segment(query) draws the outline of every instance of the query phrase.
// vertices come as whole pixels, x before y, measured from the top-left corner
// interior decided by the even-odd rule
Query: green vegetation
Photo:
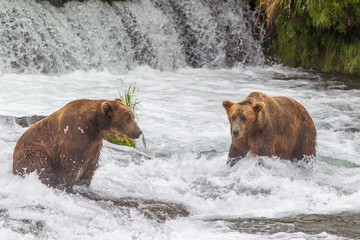
[[[275,56],[279,62],[292,67],[300,67],[316,69],[326,72],[338,72],[355,74],[360,75],[360,0],[258,0],[257,3],[260,9],[266,12],[268,34],[270,35],[272,40],[269,50],[269,54]]]
[[[119,90],[119,95],[121,100],[123,101],[126,106],[130,108],[135,115],[136,116],[135,112],[136,112],[137,107],[140,103],[140,102],[136,96],[136,94],[138,90],[136,87],[136,83],[132,83],[124,92],[122,95],[120,91]],[[121,138],[119,135],[115,134],[114,135],[106,137],[105,140],[111,143],[113,143],[119,145],[123,145],[135,148],[135,142],[133,139],[129,138]],[[142,134],[142,142],[144,147],[146,148],[146,140],[144,134]]]
[[[127,138],[123,139],[121,138],[116,134],[115,134],[111,136],[108,136],[104,139],[107,141],[114,144],[126,146],[135,148],[136,147],[135,142],[133,139]]]
[[[127,90],[125,90],[124,94],[121,94],[120,90],[119,93],[120,98],[125,104],[128,107],[135,113],[136,110],[138,105],[140,104],[140,102],[136,96],[136,92],[139,90],[136,87],[136,81],[135,83],[131,83]]]

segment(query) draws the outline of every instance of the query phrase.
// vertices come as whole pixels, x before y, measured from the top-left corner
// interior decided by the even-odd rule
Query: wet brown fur
[[[228,163],[233,165],[250,151],[253,155],[268,156],[277,156],[282,159],[291,160],[300,160],[316,156],[316,129],[313,121],[305,108],[299,103],[287,97],[270,97],[262,93],[255,92],[250,94],[241,103],[234,103],[227,101],[223,101],[223,105],[226,110],[228,115],[232,133],[232,141],[229,152],[229,158]],[[243,135],[238,138],[234,138],[233,128],[240,129]],[[246,120],[242,121],[243,115]]]
[[[16,145],[13,156],[13,173],[21,175],[33,172],[37,172],[41,181],[49,186],[67,190],[72,193],[74,184],[79,184],[90,185],[94,173],[98,166],[98,161],[103,139],[107,135],[115,133],[124,135],[133,138],[139,138],[141,131],[134,120],[134,116],[130,109],[124,105],[119,98],[113,101],[99,100],[91,100],[82,99],[73,101],[54,113],[33,125],[21,136]]]

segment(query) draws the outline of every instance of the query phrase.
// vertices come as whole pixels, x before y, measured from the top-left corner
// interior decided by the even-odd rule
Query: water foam
[[[112,99],[118,97],[118,88],[136,81],[139,92],[138,96],[142,102],[138,110],[138,121],[147,139],[147,150],[138,142],[138,152],[125,150],[106,143],[101,153],[100,167],[96,172],[89,191],[99,194],[105,199],[138,198],[181,204],[190,211],[190,216],[171,220],[161,223],[147,217],[136,208],[115,205],[111,200],[94,201],[81,195],[69,195],[58,190],[48,188],[40,183],[34,174],[23,178],[12,175],[12,151],[19,136],[26,130],[8,120],[0,121],[0,184],[0,220],[2,224],[0,236],[7,238],[50,239],[112,238],[139,239],[178,239],[187,238],[262,239],[262,235],[239,232],[230,228],[229,221],[239,219],[283,218],[303,214],[334,214],[346,211],[359,212],[360,183],[359,134],[359,105],[359,89],[347,90],[333,82],[336,87],[324,87],[321,76],[296,70],[278,67],[264,68],[238,68],[230,70],[184,69],[173,72],[164,72],[143,67],[122,75],[114,75],[108,72],[85,72],[79,71],[59,77],[55,76],[6,74],[1,75],[0,92],[0,116],[48,115],[75,98]],[[229,125],[226,114],[221,104],[221,100],[241,101],[250,91],[261,91],[271,95],[283,95],[291,97],[303,104],[313,118],[318,130],[318,157],[313,165],[297,164],[275,158],[248,156],[231,168],[225,164],[230,143]],[[270,239],[317,238],[337,239],[329,234],[310,235],[299,233],[273,233],[265,236]],[[10,83],[19,87],[15,92]]]
[[[259,65],[264,63],[264,56],[261,48],[263,33],[258,23],[254,12],[250,11],[246,1],[204,2],[194,0],[170,1],[166,0],[116,1],[110,4],[95,0],[82,2],[70,1],[61,8],[54,7],[45,1],[27,2],[29,1],[13,2],[1,0],[0,5],[0,17],[2,21],[0,28],[0,58],[2,72],[41,73],[54,75],[67,73],[79,70],[87,70],[96,69],[102,72],[105,68],[114,73],[122,73],[141,65],[147,65],[155,69],[166,70],[178,69],[186,66],[215,68],[232,67],[238,64],[251,65]]]

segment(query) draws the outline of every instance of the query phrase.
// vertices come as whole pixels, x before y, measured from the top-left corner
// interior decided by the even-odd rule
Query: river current
[[[272,67],[240,67],[216,70],[183,68],[175,71],[161,71],[146,67],[138,67],[124,74],[114,74],[107,71],[81,71],[55,76],[14,73],[1,74],[0,86],[0,239],[270,239],[358,239],[360,234],[360,88],[358,80],[350,76],[323,74],[276,66]],[[68,194],[59,190],[48,188],[40,182],[34,173],[24,178],[12,175],[12,153],[17,140],[26,129],[16,124],[15,117],[38,115],[49,115],[70,101],[78,98],[101,99],[116,99],[131,83],[135,83],[138,89],[137,96],[141,103],[136,112],[139,124],[145,135],[147,144],[146,149],[139,139],[135,150],[105,142],[101,154],[100,165],[89,189],[77,188],[77,194]],[[246,156],[232,168],[225,164],[231,140],[227,115],[221,104],[222,100],[240,101],[252,91],[260,91],[272,96],[288,96],[303,104],[314,120],[317,130],[317,158],[310,164],[294,163],[276,158]]]
[[[71,1],[58,9],[46,1],[25,0],[19,1],[0,0],[0,240],[41,240],[126,239],[137,240],[224,239],[360,239],[360,92],[359,79],[352,76],[327,74],[275,66],[267,66],[263,50],[264,32],[256,12],[251,10],[247,0],[208,1],[194,0],[152,0],[116,1],[111,4],[101,0]],[[98,168],[89,189],[76,187],[74,195],[43,185],[34,173],[24,178],[12,175],[12,155],[17,140],[28,128],[19,125],[19,118],[40,115],[49,115],[71,101],[80,98],[113,100],[132,84],[137,84],[136,96],[141,103],[136,112],[138,122],[146,138],[146,149],[140,140],[136,142],[136,149],[115,145],[104,141]],[[309,164],[295,163],[277,158],[247,156],[232,167],[225,165],[231,141],[229,124],[222,100],[238,102],[255,90],[273,96],[287,96],[303,104],[314,120],[317,130],[317,158]]]

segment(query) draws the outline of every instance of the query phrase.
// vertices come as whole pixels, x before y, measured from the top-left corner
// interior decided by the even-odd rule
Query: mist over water
[[[64,8],[56,8],[45,2],[25,1],[0,1],[0,112],[0,239],[164,239],[360,239],[360,86],[354,77],[305,71],[277,66],[265,66],[261,46],[263,36],[254,14],[243,1],[151,0],[116,2],[112,6],[95,0],[82,3],[69,1]],[[138,140],[136,150],[104,142],[99,165],[89,189],[78,187],[76,195],[45,187],[33,173],[23,178],[12,174],[12,155],[17,139],[27,130],[16,123],[16,117],[51,114],[74,99],[114,99],[131,84],[136,82],[141,103],[136,112],[139,124],[147,140],[146,149]],[[231,140],[229,123],[221,102],[226,99],[238,103],[254,90],[273,96],[287,96],[303,104],[314,120],[318,132],[317,158],[310,164],[294,163],[276,158],[247,156],[233,167],[225,165]]]

